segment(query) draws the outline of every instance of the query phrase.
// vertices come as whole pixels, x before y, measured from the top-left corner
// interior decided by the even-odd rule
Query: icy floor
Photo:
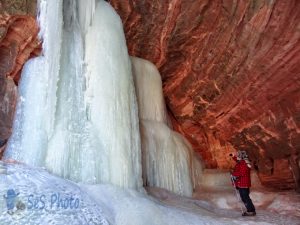
[[[100,224],[135,225],[189,225],[212,224],[277,224],[300,225],[300,194],[289,192],[284,192],[277,195],[273,193],[264,191],[253,191],[251,195],[253,200],[257,207],[257,217],[241,217],[239,206],[236,202],[234,190],[224,188],[213,191],[203,190],[194,196],[198,200],[180,197],[160,189],[151,188],[147,189],[149,195],[131,190],[127,190],[110,185],[91,185],[77,184],[52,175],[43,169],[31,168],[26,166],[0,163],[0,224],[21,224],[25,225],[36,224],[58,224]],[[5,198],[9,189],[13,189],[18,194],[14,200],[15,206],[13,210],[8,213]],[[22,202],[25,208],[19,207]]]
[[[223,221],[231,221],[231,224],[250,224],[295,225],[300,225],[300,194],[293,192],[286,192],[276,193],[263,190],[255,190],[250,193],[251,197],[256,207],[257,213],[256,217],[241,217],[241,211],[245,207],[237,201],[237,197],[234,189],[226,188],[220,189],[203,189],[194,194],[193,199],[185,198],[178,196],[176,196],[164,190],[153,188],[148,189],[148,193],[165,204],[179,209],[201,215],[209,214],[213,218],[217,218]],[[211,225],[216,223],[207,223]]]
[[[68,224],[76,225],[87,224],[108,224],[103,212],[101,211],[101,207],[97,207],[94,201],[83,191],[75,184],[58,177],[50,175],[47,171],[39,168],[31,168],[26,166],[15,164],[4,164],[0,162],[0,225],[29,225],[34,224],[45,225]],[[12,200],[15,207],[10,211],[7,206],[7,199]],[[9,198],[8,190],[13,190],[17,196],[13,195]]]

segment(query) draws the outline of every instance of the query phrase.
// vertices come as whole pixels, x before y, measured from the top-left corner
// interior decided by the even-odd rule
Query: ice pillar
[[[127,49],[121,21],[119,17],[108,3],[104,1],[87,0],[83,5],[81,1],[63,0],[40,0],[40,16],[41,36],[43,40],[43,55],[30,61],[25,65],[20,86],[20,98],[14,124],[14,130],[4,158],[12,158],[31,165],[44,166],[54,173],[73,180],[94,183],[110,183],[125,187],[137,189],[141,187],[141,155],[137,105],[131,69],[131,64]]]
[[[192,149],[188,142],[178,133],[171,130],[167,124],[167,115],[162,90],[161,76],[155,66],[149,61],[134,57],[132,57],[133,71],[138,100],[139,108],[140,125],[142,141],[143,180],[145,185],[164,188],[181,195],[190,196],[192,195],[193,188],[200,177],[202,172],[201,164],[193,155]]]

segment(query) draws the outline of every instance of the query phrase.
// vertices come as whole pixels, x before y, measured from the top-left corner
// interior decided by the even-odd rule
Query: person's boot
[[[244,216],[255,216],[256,214],[256,212],[245,212],[241,215]]]

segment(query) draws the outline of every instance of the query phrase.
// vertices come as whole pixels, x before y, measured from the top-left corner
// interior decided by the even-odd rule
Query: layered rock
[[[13,117],[17,98],[17,90],[16,85],[20,78],[20,72],[25,62],[30,58],[40,53],[41,45],[37,37],[38,31],[38,27],[35,17],[36,1],[9,1],[0,1],[0,103],[1,101],[0,110],[0,157],[6,142],[11,133]]]
[[[264,184],[280,188],[292,188],[299,182],[300,120],[300,28],[300,2],[295,0],[288,1],[282,0],[237,1],[233,0],[213,1],[191,1],[175,0],[167,1],[109,0],[123,19],[130,54],[149,60],[157,66],[162,76],[165,98],[175,128],[189,139],[195,149],[203,158],[208,168],[228,168],[232,165],[226,156],[230,152],[238,149],[247,150]],[[285,187],[278,185],[284,181],[289,181]]]

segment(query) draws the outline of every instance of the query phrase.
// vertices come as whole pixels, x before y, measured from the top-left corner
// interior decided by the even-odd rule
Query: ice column
[[[56,97],[57,83],[59,77],[61,44],[62,36],[62,1],[51,1],[41,0],[39,10],[40,36],[43,40],[43,51],[42,56],[29,60],[24,66],[18,88],[19,92],[19,99],[17,106],[13,128],[13,132],[8,144],[5,154],[5,158],[10,158],[30,164],[40,166],[44,165],[44,160],[48,145],[48,138],[52,135],[54,125],[57,95]]]
[[[102,182],[109,182],[127,187],[139,187],[142,185],[141,174],[141,149],[137,103],[134,86],[131,68],[131,62],[128,53],[121,20],[114,10],[108,3],[101,1],[96,5],[95,14],[91,25],[87,31],[85,43],[86,80],[85,103],[87,118],[91,127],[93,135],[99,137],[92,142],[92,146],[98,149],[98,153],[101,157],[100,165]]]
[[[104,1],[87,0],[83,5],[81,0],[76,1],[70,0],[40,0],[40,16],[41,36],[44,41],[43,46],[43,56],[34,59],[27,63],[23,72],[20,87],[20,99],[14,125],[14,131],[4,158],[12,158],[33,165],[44,166],[55,174],[77,181],[92,183],[110,183],[124,187],[139,189],[142,185],[141,172],[141,149],[137,106],[131,68],[131,62],[128,54],[121,21],[119,17],[108,3]]]
[[[191,196],[194,187],[201,176],[202,170],[201,164],[193,155],[192,149],[188,142],[178,133],[171,130],[167,124],[167,117],[163,95],[161,77],[158,71],[154,65],[148,61],[136,57],[132,57],[133,71],[138,100],[139,108],[140,125],[142,140],[143,179],[145,185],[164,188],[181,195]]]
[[[63,5],[63,20],[64,22],[61,48],[60,67],[60,75],[58,85],[57,96],[56,117],[53,136],[49,137],[48,148],[45,160],[45,165],[51,172],[76,181],[95,182],[99,181],[99,170],[95,165],[100,159],[99,155],[96,150],[90,147],[90,142],[96,138],[90,135],[90,129],[86,115],[86,110],[84,104],[85,81],[84,76],[84,51],[83,44],[84,40],[82,36],[77,14],[76,5],[76,1],[68,0],[64,0]],[[89,176],[85,176],[84,163],[89,164],[90,169]],[[90,161],[89,155],[94,155],[93,160]]]

